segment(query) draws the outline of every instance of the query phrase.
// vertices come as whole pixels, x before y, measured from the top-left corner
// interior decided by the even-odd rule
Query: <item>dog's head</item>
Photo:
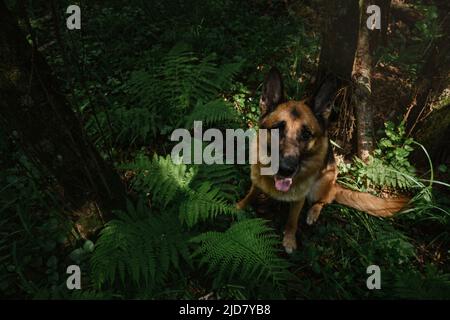
[[[332,104],[336,91],[337,86],[335,82],[331,81],[324,82],[315,95],[311,98],[299,101],[287,101],[284,97],[284,91],[282,78],[280,73],[276,68],[272,68],[266,77],[264,82],[260,104],[261,117],[260,120],[260,128],[269,129],[279,129],[279,168],[278,172],[274,177],[275,188],[280,191],[286,192],[290,189],[293,179],[300,169],[303,163],[317,153],[327,139],[327,126]]]

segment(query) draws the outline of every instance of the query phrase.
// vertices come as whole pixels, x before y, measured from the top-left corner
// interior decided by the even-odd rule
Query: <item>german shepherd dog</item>
[[[280,73],[276,68],[272,68],[265,79],[260,100],[260,128],[271,129],[279,129],[279,171],[273,175],[260,175],[261,164],[259,161],[251,166],[251,188],[247,195],[237,205],[237,209],[243,209],[262,192],[277,200],[290,202],[290,210],[284,233],[283,245],[287,253],[292,253],[297,247],[295,235],[297,230],[299,216],[306,198],[311,205],[308,211],[306,220],[308,225],[312,225],[318,218],[323,207],[334,201],[378,217],[389,217],[403,208],[409,200],[405,198],[391,198],[387,199],[379,198],[370,194],[348,190],[336,183],[337,169],[327,130],[329,116],[336,89],[336,82],[330,81],[325,81],[316,94],[311,98],[299,101],[285,101],[284,96],[283,81]]]

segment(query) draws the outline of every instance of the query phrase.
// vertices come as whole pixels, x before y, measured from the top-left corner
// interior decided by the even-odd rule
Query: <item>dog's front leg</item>
[[[297,248],[296,237],[296,233],[298,226],[298,220],[302,209],[304,204],[305,198],[302,199],[302,200],[291,203],[290,208],[289,216],[286,224],[285,229],[283,241],[283,245],[286,252],[290,254]]]
[[[251,202],[253,202],[260,192],[257,187],[253,184],[252,183],[250,190],[246,196],[240,201],[236,204],[236,208],[239,209],[243,209],[247,207]]]

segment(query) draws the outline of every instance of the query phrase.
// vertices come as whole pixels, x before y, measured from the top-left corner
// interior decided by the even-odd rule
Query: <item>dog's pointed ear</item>
[[[338,87],[337,80],[335,79],[328,79],[320,86],[313,98],[309,100],[309,104],[311,108],[318,118],[324,119],[326,125],[330,116],[334,100],[336,96]]]
[[[274,110],[279,104],[285,102],[284,93],[284,88],[282,78],[280,71],[276,68],[272,67],[268,74],[266,75],[263,86],[262,90],[262,94],[260,100],[260,105],[261,117],[263,117]]]

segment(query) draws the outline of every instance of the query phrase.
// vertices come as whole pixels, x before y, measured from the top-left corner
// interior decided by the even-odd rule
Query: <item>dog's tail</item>
[[[383,217],[389,217],[406,207],[410,199],[405,197],[399,198],[380,198],[370,194],[350,190],[336,184],[336,189],[335,200],[336,202],[367,213],[374,216]]]

